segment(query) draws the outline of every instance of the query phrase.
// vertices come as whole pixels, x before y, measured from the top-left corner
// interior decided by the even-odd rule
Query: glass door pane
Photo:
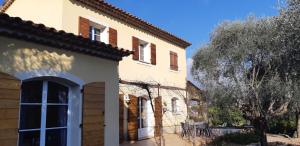
[[[49,80],[48,85],[48,90],[47,103],[58,103],[67,104],[68,102],[68,87],[66,87],[60,84],[54,82],[50,82]]]
[[[20,130],[31,129],[39,129],[41,125],[41,105],[21,105],[20,122]]]
[[[40,146],[40,130],[36,130],[38,131],[28,131],[20,132],[19,137],[19,146]]]
[[[43,82],[41,81],[31,81],[29,82],[24,82],[22,85],[21,102],[22,103],[41,103],[42,99]]]
[[[67,129],[55,129],[51,130],[46,130],[46,146],[66,146],[67,144]]]
[[[68,106],[62,105],[48,105],[47,108],[47,117],[46,128],[57,127],[66,127],[67,125],[67,116]]]

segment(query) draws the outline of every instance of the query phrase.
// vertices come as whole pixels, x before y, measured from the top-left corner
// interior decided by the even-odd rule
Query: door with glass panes
[[[154,136],[154,129],[153,125],[154,117],[151,105],[150,100],[147,100],[149,99],[143,97],[139,97],[138,100],[138,140],[140,140],[150,138]]]
[[[19,134],[19,146],[67,146],[68,128],[68,120],[69,102],[70,88],[67,86],[56,82],[48,81],[28,81],[22,83],[22,87],[20,107]]]

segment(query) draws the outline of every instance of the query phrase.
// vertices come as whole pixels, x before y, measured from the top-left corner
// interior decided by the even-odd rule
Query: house
[[[103,122],[107,123],[107,127],[114,127],[113,122],[118,119],[113,116],[118,112],[118,108],[109,108],[118,106],[118,102],[112,98],[118,96],[118,65],[123,56],[128,56],[131,52],[116,48],[106,44],[89,40],[80,36],[46,27],[40,24],[35,24],[29,21],[24,21],[17,17],[10,17],[6,14],[0,13],[0,117],[0,146],[37,146],[42,145],[61,146],[89,145],[103,145],[104,141],[104,131]],[[117,127],[105,132],[111,134],[118,131]]]
[[[81,36],[90,40],[102,42],[113,48],[116,47],[132,51],[132,56],[123,58],[118,64],[119,84],[118,89],[119,95],[105,98],[104,135],[104,142],[106,146],[115,146],[124,141],[135,141],[156,136],[160,136],[161,132],[168,133],[178,132],[180,129],[180,122],[185,121],[187,117],[186,94],[186,48],[192,44],[167,32],[102,0],[7,0],[4,4],[1,11],[13,16],[20,17],[25,20],[29,20],[38,23]],[[95,70],[103,70],[104,73],[110,64],[93,65]],[[93,70],[85,70],[89,73],[92,72],[101,74]],[[114,102],[111,105],[107,101]],[[86,77],[91,77],[88,73]],[[100,138],[95,135],[95,139]],[[79,64],[80,67],[85,64]]]
[[[193,120],[195,122],[208,122],[208,118],[207,111],[208,109],[207,100],[205,97],[205,92],[202,90],[200,88],[190,81],[187,81],[187,89],[188,107],[189,107],[188,110],[189,119]]]

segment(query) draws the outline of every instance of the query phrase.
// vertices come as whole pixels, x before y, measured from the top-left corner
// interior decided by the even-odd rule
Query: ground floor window
[[[70,95],[69,87],[55,82],[49,81],[29,81],[27,82],[23,82],[22,86],[21,99],[20,110],[19,133],[19,146],[67,146],[68,117],[69,103],[69,93]]]
[[[178,107],[177,102],[178,98],[174,97],[173,99],[172,97],[171,103],[172,101],[171,105],[172,103],[172,113],[176,114],[177,112],[178,114]]]

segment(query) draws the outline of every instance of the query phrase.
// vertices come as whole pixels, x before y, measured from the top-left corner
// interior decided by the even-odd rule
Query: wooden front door
[[[84,87],[83,95],[84,93],[83,103],[83,146],[104,146],[104,126],[105,126],[104,122],[105,100],[105,83],[103,82],[96,82],[94,83],[90,83],[84,86]]]

